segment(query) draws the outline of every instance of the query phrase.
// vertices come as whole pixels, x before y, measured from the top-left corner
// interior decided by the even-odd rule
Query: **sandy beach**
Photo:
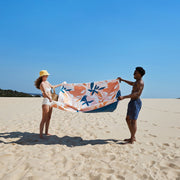
[[[39,139],[39,125],[41,118],[41,108],[42,98],[0,98],[0,179],[4,180],[65,180],[114,180],[118,179],[133,180],[155,179],[159,180],[172,179],[180,180],[180,99],[142,99],[143,106],[138,119],[138,128],[136,136],[137,141],[133,144],[124,144],[123,138],[128,138],[130,134],[125,121],[127,106],[129,100],[124,100],[119,103],[117,108],[114,112],[108,113],[96,113],[92,114],[84,113],[74,113],[62,111],[54,108],[50,124],[50,128],[49,132],[52,136],[45,136],[45,139]]]

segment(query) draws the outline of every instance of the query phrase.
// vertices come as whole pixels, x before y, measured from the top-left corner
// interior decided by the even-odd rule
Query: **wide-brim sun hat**
[[[41,70],[39,73],[40,76],[38,77],[46,76],[47,75],[51,75],[46,71],[48,70]]]

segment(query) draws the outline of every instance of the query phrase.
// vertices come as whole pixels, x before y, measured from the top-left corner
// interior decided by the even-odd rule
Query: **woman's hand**
[[[63,83],[56,85],[53,86],[51,85],[52,88],[56,88],[64,85],[68,83],[65,81]]]
[[[52,98],[50,98],[49,101],[52,102]]]

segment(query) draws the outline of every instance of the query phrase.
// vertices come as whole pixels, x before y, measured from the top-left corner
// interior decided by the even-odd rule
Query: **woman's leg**
[[[43,138],[43,131],[45,122],[48,120],[49,109],[49,105],[42,105],[42,119],[40,125],[40,138]]]
[[[45,124],[45,129],[46,127],[45,132],[45,134],[47,135],[51,135],[47,133],[49,132],[48,131],[51,117],[52,113],[52,110],[53,108],[49,106],[48,118]]]

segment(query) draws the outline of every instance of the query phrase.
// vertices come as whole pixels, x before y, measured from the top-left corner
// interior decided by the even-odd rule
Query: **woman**
[[[45,134],[47,135],[51,135],[49,134],[48,133],[49,125],[51,117],[52,112],[52,108],[51,105],[52,101],[51,88],[56,88],[62,85],[63,84],[54,85],[54,86],[50,84],[47,80],[47,79],[50,74],[45,70],[41,70],[39,74],[40,74],[39,78],[35,81],[35,84],[36,88],[40,89],[42,92],[44,99],[43,97],[42,108],[42,119],[40,125],[40,138],[43,138],[43,134],[44,124],[45,126]]]

